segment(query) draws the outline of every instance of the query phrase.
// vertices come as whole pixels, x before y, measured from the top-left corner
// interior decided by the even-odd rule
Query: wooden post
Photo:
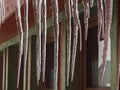
[[[118,38],[117,42],[118,40],[118,47],[117,45],[118,50],[116,51],[118,51],[117,56],[117,71],[116,75],[117,73],[116,78],[116,87],[117,89],[115,90],[119,90],[120,88],[119,84],[120,86],[119,82],[120,84],[120,74],[119,76],[120,70],[119,72],[120,64],[120,54],[119,56],[120,52],[120,25],[119,27],[120,23],[120,17],[118,17]],[[120,5],[119,7],[120,1],[118,0],[118,16],[120,15]],[[119,79],[119,80],[118,81],[118,79]]]
[[[24,70],[24,85],[23,83],[24,90],[30,90],[30,83],[31,69],[31,37],[29,37],[28,48],[28,58],[26,64],[27,62],[26,67],[24,66],[25,67]]]
[[[59,59],[58,72],[58,90],[62,90],[62,23],[60,23],[59,26],[60,33],[59,36]]]
[[[117,39],[117,35],[118,31],[117,33],[118,29],[118,23],[117,25],[118,21],[118,1],[120,0],[112,0],[114,1],[113,4],[113,18],[111,32],[111,77],[112,75],[111,80],[111,90],[116,90],[116,79],[115,75],[116,77],[117,65],[117,41],[118,43]]]
[[[3,55],[3,74],[2,79],[3,77],[2,82],[2,90],[5,90],[5,71],[6,73],[5,66],[5,50],[4,48]]]
[[[2,90],[7,90],[8,88],[8,47],[4,49],[3,60],[3,85]]]
[[[30,81],[31,73],[31,37],[29,37],[29,41],[28,52],[28,90],[30,90],[30,85],[31,79]]]

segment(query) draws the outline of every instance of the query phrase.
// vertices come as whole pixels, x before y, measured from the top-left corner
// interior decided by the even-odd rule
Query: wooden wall
[[[15,12],[15,6],[14,8],[15,5],[14,0],[6,0],[6,19],[4,23],[2,25],[0,29],[0,44],[14,37],[18,34],[17,25],[16,27]],[[34,18],[32,4],[32,0],[29,0],[29,26],[30,28],[34,26]],[[51,0],[47,0],[47,16],[48,18],[52,16],[51,7]],[[58,0],[59,2],[59,12],[63,11],[64,9],[64,0]],[[23,5],[24,1],[23,3],[24,0],[21,0],[22,10],[21,8],[22,16],[23,18],[24,12],[23,9],[24,11]],[[81,0],[78,1],[81,2]]]

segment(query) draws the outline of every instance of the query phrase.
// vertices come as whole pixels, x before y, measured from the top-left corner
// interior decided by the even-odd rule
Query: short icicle
[[[5,18],[5,0],[0,0],[0,26],[1,28],[1,24],[4,22]]]
[[[98,43],[100,41],[101,37],[104,38],[104,13],[103,4],[103,0],[97,0],[97,8],[98,22]]]
[[[92,9],[94,2],[94,0],[90,0],[90,6]]]
[[[85,40],[87,40],[88,30],[88,20],[90,17],[90,9],[89,11],[90,7],[89,4],[89,0],[82,0],[84,11],[84,19],[85,31]]]

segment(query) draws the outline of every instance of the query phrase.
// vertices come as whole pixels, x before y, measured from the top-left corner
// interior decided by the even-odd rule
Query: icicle
[[[19,65],[18,63],[19,67],[18,65],[18,71],[17,84],[17,89],[19,86],[20,73],[21,63],[23,51],[23,30],[21,18],[20,4],[20,0],[15,0],[16,2],[15,6],[16,4],[15,8],[16,6],[16,20],[18,28],[18,30],[20,37],[19,51],[19,60],[18,58]]]
[[[36,65],[37,79],[37,85],[39,85],[39,83],[41,72],[41,10],[42,4],[42,0],[33,0],[33,6],[34,12],[35,22],[36,36]]]
[[[4,0],[0,0],[0,27],[2,22],[3,23],[5,19],[5,1]]]
[[[58,74],[58,58],[59,44],[59,27],[58,14],[58,0],[51,0],[52,8],[53,20],[54,18],[53,22],[54,20],[54,33],[55,37],[54,40],[55,38],[54,45],[54,79],[55,81],[54,82],[55,90],[57,90]]]
[[[105,8],[105,28],[104,41],[103,55],[103,57],[102,66],[100,76],[101,77],[100,80],[103,81],[104,74],[105,70],[106,58],[107,52],[108,40],[108,36],[110,33],[112,21],[112,16],[113,4],[113,0],[109,0],[108,2],[108,0],[104,0]]]
[[[87,40],[88,28],[88,20],[90,16],[89,4],[89,0],[82,0],[83,4],[84,12],[84,18],[85,30],[85,40]]]
[[[70,64],[71,50],[71,17],[72,19],[71,14],[71,9],[70,0],[66,0],[65,3],[65,11],[66,17],[67,31],[67,87],[69,84],[69,77],[70,75],[69,76],[70,70]]]
[[[70,0],[71,12],[71,16],[74,17],[73,12],[74,11],[73,8],[73,0]]]
[[[0,25],[1,27],[2,19],[3,7],[2,8],[3,4],[2,6],[2,0],[0,0],[0,7],[1,11],[0,16]]]
[[[0,16],[0,26],[1,28],[2,16],[2,0],[0,0],[0,13],[1,11]]]
[[[26,69],[25,71],[27,65],[27,61],[28,53],[28,26],[29,28],[28,23],[28,0],[25,0],[24,11],[24,29],[26,33],[25,39],[24,52],[24,66],[25,70],[24,68],[24,73],[26,73]]]
[[[74,37],[73,35],[74,39],[73,37],[73,43],[72,56],[71,69],[71,81],[73,81],[74,74],[75,62],[76,56],[77,46],[78,32],[78,26],[75,26],[76,23],[74,21]]]
[[[72,10],[73,14],[73,17],[74,29],[73,42],[72,55],[71,70],[71,81],[73,81],[74,73],[75,63],[76,55],[77,47],[78,33],[78,29],[80,33],[80,52],[82,48],[82,46],[81,39],[82,41],[81,36],[81,26],[79,18],[78,7],[78,0],[74,0],[73,3],[73,12]]]
[[[102,39],[104,36],[103,37],[104,33],[104,17],[103,4],[103,0],[97,0],[97,4],[98,12],[98,43],[100,40],[101,34],[102,32]]]
[[[5,17],[5,2],[6,1],[2,0],[2,10],[3,8],[2,13],[2,23],[4,21]]]
[[[90,0],[90,6],[93,7],[94,1],[95,0]]]
[[[79,30],[79,39],[80,47],[80,51],[82,51],[82,31],[80,27]]]
[[[43,83],[45,80],[45,76],[46,62],[46,46],[47,32],[47,11],[46,0],[42,0],[42,15],[43,13],[42,17],[42,21],[43,25],[42,24],[43,28],[42,26],[43,32],[43,34],[42,39],[43,37],[42,44],[43,48],[42,49],[42,66],[43,70],[42,68],[43,72],[42,74],[43,78]]]

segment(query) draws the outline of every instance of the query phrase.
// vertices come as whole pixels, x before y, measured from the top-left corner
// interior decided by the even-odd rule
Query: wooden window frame
[[[8,88],[8,47],[4,49],[3,52],[3,75],[2,78],[3,76],[2,86],[2,90],[7,90]]]
[[[24,73],[23,86],[23,90],[30,90],[30,85],[31,81],[30,83],[31,70],[31,37],[29,37],[28,42],[28,57],[27,55],[28,59],[27,57],[26,67],[24,63],[24,65],[25,69],[24,67]],[[24,62],[25,64],[25,59]]]
[[[84,35],[86,34],[83,34],[83,46],[82,44],[83,48],[83,52],[82,56],[83,60],[83,66],[84,64],[83,69],[83,90],[110,90],[111,87],[87,87],[87,81],[86,83],[87,79],[87,75],[86,71],[87,73],[86,69],[87,71],[86,64],[86,58],[87,60],[86,55],[86,42],[84,38],[86,37]],[[93,27],[97,26],[97,15],[95,14],[93,15],[92,15],[89,21],[89,28],[93,28]],[[84,32],[83,31],[83,33],[84,33]]]
[[[30,88],[30,78],[31,74],[30,76],[31,72],[30,74],[31,70],[31,37],[29,37],[28,53],[28,57],[27,64],[26,68],[24,68],[24,77],[23,90],[29,90]],[[62,85],[63,87],[62,80],[63,80],[62,77],[63,76],[62,73],[62,64],[63,66],[62,59],[62,39],[63,41],[62,34],[63,29],[62,31],[63,27],[62,22],[59,23],[60,27],[60,39],[59,37],[60,42],[58,43],[60,43],[59,50],[59,70],[58,74],[59,72],[58,85],[58,90],[62,90]],[[47,44],[54,41],[54,34],[52,33],[51,35],[51,31],[48,32],[50,32],[47,38]],[[25,73],[27,69],[28,73]],[[45,87],[43,86],[43,88],[47,88]]]

